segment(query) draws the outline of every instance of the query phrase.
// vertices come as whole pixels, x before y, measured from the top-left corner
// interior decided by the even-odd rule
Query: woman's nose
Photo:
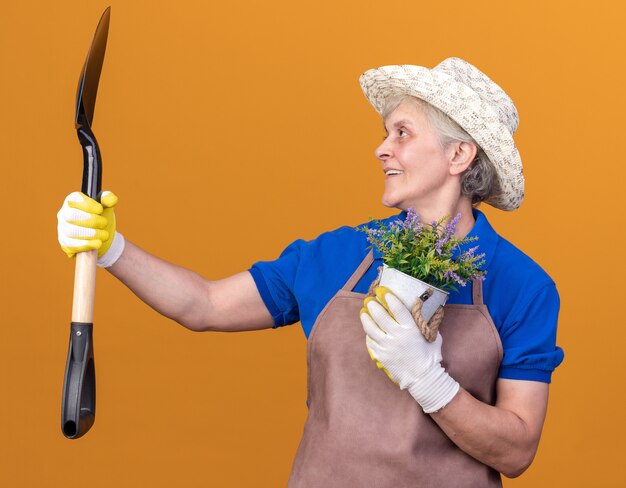
[[[375,151],[375,155],[379,160],[383,161],[390,157],[391,153],[391,149],[387,138],[383,140],[383,142],[378,147]]]

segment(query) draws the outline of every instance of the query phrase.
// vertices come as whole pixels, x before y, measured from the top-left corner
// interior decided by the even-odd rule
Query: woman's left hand
[[[441,365],[442,358],[441,351],[442,339],[440,333],[432,344],[425,340],[410,312],[399,299],[385,287],[379,287],[375,290],[377,298],[367,297],[359,315],[366,335],[366,346],[371,357],[401,389],[408,389],[411,394],[422,407],[425,413],[436,412],[449,403],[459,390],[459,384],[451,378]]]

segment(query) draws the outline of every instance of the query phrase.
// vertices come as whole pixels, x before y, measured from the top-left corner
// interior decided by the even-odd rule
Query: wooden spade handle
[[[96,277],[97,250],[82,252],[76,254],[76,258],[73,299],[72,316],[72,322],[93,323],[94,298],[95,294]]]
[[[97,251],[90,251],[77,253],[76,258],[72,318],[70,329],[70,335],[63,390],[61,424],[63,434],[70,439],[76,439],[84,435],[91,427],[95,420],[96,395],[94,354],[93,349],[93,313],[96,277]]]

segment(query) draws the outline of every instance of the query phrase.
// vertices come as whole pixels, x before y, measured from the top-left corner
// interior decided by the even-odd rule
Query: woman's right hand
[[[129,288],[142,300],[156,311],[192,330],[239,331],[265,329],[274,326],[274,320],[267,308],[249,271],[241,272],[226,278],[210,281],[192,271],[159,258],[126,241],[115,229],[114,207],[118,198],[110,192],[102,192],[101,204],[79,192],[74,192],[66,198],[58,214],[58,237],[63,251],[71,257],[81,252],[98,249],[98,266],[106,268]]]
[[[124,238],[116,230],[116,223],[114,208],[118,200],[117,196],[108,190],[101,194],[101,204],[80,192],[73,192],[66,197],[62,206],[57,214],[58,226],[58,240],[62,249],[70,258],[80,251],[98,250],[98,266],[107,267],[113,264],[122,253],[124,245]]]

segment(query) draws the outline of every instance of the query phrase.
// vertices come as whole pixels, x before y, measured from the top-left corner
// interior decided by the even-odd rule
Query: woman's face
[[[385,189],[381,202],[386,206],[406,210],[411,207],[418,209],[438,201],[445,184],[450,175],[449,168],[450,162],[435,130],[431,128],[422,108],[418,105],[409,101],[403,101],[385,120],[386,137],[383,142],[375,151],[376,156],[382,163],[382,168],[385,173]]]

